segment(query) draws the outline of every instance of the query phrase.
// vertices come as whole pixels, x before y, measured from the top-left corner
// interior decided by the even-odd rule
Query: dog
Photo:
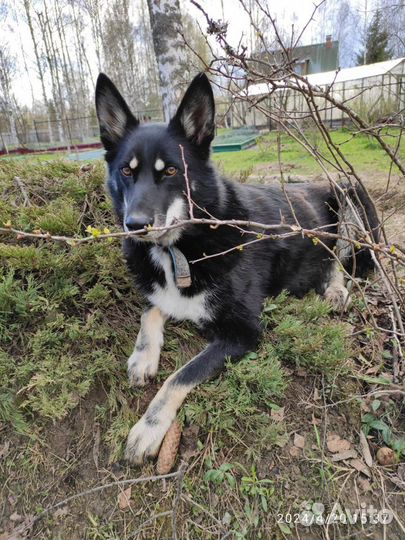
[[[126,232],[141,231],[139,235],[126,237],[123,241],[125,259],[138,287],[151,305],[143,314],[134,350],[128,360],[128,374],[131,385],[142,386],[157,374],[165,322],[168,318],[193,321],[209,339],[209,345],[166,380],[139,421],[130,429],[124,457],[137,465],[147,458],[156,456],[165,435],[187,395],[198,385],[214,377],[223,370],[227,360],[236,361],[256,348],[260,335],[260,315],[265,298],[277,296],[283,289],[300,298],[311,290],[324,295],[339,310],[349,303],[343,270],[359,277],[374,267],[370,251],[346,239],[379,239],[379,223],[374,206],[363,188],[340,185],[301,183],[257,186],[236,183],[220,177],[210,161],[210,146],[215,134],[215,106],[212,88],[206,74],[199,74],[194,78],[169,124],[140,123],[133,115],[117,88],[105,74],[99,74],[96,87],[96,108],[108,171],[107,183],[118,219]],[[193,217],[197,219],[238,220],[280,225],[280,231],[292,233],[259,240],[266,231],[257,227],[219,226],[183,223],[190,218],[190,200],[193,204]],[[318,229],[332,234],[320,242],[293,231],[295,223],[306,229]],[[257,242],[240,246],[254,237],[245,230],[258,232]],[[341,232],[341,240],[333,237]]]

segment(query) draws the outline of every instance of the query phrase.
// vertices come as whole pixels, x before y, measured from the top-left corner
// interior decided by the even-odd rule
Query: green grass
[[[41,425],[44,419],[61,420],[71,411],[99,380],[104,380],[107,386],[116,387],[124,372],[122,359],[127,353],[134,335],[128,335],[123,322],[126,318],[136,330],[138,323],[138,299],[124,269],[119,243],[94,243],[71,250],[63,245],[24,241],[14,243],[11,238],[4,238],[0,245],[0,300],[2,307],[0,314],[0,342],[3,373],[2,387],[6,394],[6,412],[15,425],[21,411],[34,425]],[[58,234],[84,234],[88,223],[112,226],[110,204],[104,192],[103,166],[99,166],[92,174],[78,175],[77,165],[56,161],[51,164],[9,162],[0,164],[0,188],[7,193],[0,206],[0,223],[11,221],[13,226],[25,230],[40,229]],[[19,189],[12,180],[16,174],[29,184],[30,204],[24,207]],[[93,207],[89,215],[82,214],[86,201],[93,201]],[[119,313],[118,305],[123,295],[131,299]],[[9,396],[14,393],[15,407],[12,411]],[[109,311],[113,304],[118,311]]]
[[[0,162],[3,161],[25,160],[41,162],[42,161],[50,161],[59,159],[63,159],[67,154],[64,152],[51,152],[47,153],[43,153],[31,154],[13,154],[0,156]]]
[[[239,363],[228,363],[226,373],[218,379],[200,388],[195,397],[191,396],[184,408],[184,417],[187,422],[205,426],[217,435],[217,444],[224,446],[237,443],[240,439],[242,432],[249,445],[249,455],[259,455],[262,450],[276,444],[285,445],[286,437],[282,424],[272,422],[268,413],[273,409],[277,410],[283,401],[285,391],[288,386],[288,379],[282,366],[305,369],[308,373],[324,375],[326,380],[333,381],[339,376],[347,373],[351,350],[350,341],[347,336],[347,330],[344,325],[330,318],[331,307],[315,294],[311,294],[302,299],[290,299],[287,294],[283,293],[276,298],[269,300],[265,305],[262,317],[264,332],[259,349],[246,355]],[[222,403],[219,410],[217,406],[218,402]],[[248,434],[254,434],[253,439]]]
[[[332,139],[339,147],[348,160],[354,165],[356,169],[362,172],[369,170],[387,173],[390,164],[390,160],[380,146],[377,141],[363,134],[358,134],[353,137],[350,131],[342,129],[330,132]],[[256,165],[267,164],[272,165],[272,174],[277,173],[278,165],[278,155],[277,132],[272,132],[259,138],[257,147],[237,152],[213,154],[213,160],[228,174],[238,175],[244,171],[252,171]],[[281,163],[289,173],[306,175],[320,173],[321,169],[313,157],[297,142],[286,134],[281,134],[280,138],[281,146]],[[309,139],[326,158],[332,158],[318,132],[308,132]],[[397,134],[393,132],[390,134],[385,132],[385,141],[395,148]],[[402,139],[398,155],[401,159],[405,159],[405,140]],[[332,170],[331,166],[326,163],[327,169]]]

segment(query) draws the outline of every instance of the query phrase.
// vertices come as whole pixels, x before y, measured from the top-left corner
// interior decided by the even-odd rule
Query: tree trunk
[[[147,0],[153,38],[154,49],[158,65],[163,110],[165,121],[169,121],[176,111],[177,97],[178,90],[185,81],[185,73],[187,69],[187,60],[185,52],[185,46],[181,38],[183,32],[179,0]]]
[[[41,63],[41,59],[35,34],[32,17],[31,18],[30,5],[29,0],[24,0],[24,6],[31,37],[33,44],[38,73],[38,77],[41,83],[42,94],[44,102],[47,112],[47,118],[48,132],[49,142],[52,143],[53,141],[52,129],[50,121],[50,106],[45,89],[44,74]]]

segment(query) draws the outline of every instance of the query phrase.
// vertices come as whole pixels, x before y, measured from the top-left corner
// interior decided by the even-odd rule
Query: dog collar
[[[177,248],[173,246],[169,246],[168,251],[171,257],[173,263],[174,275],[175,282],[178,288],[187,288],[191,286],[191,279],[190,268],[187,260],[183,253]]]

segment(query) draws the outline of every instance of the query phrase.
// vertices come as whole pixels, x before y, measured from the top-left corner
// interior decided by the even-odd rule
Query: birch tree
[[[147,0],[153,39],[154,49],[158,66],[163,112],[165,121],[169,121],[171,117],[175,114],[177,103],[177,95],[179,90],[187,77],[187,57],[184,44],[181,37],[183,31],[179,0]]]
[[[34,23],[31,12],[30,4],[30,0],[23,0],[23,4],[25,12],[26,19],[28,26],[30,35],[33,45],[37,70],[37,75],[41,85],[42,96],[44,104],[46,108],[48,117],[48,133],[49,141],[52,142],[53,140],[52,131],[50,121],[50,113],[51,105],[48,100],[47,93],[45,87],[45,81],[43,65],[42,65],[38,40],[34,28]]]
[[[15,60],[7,48],[4,44],[0,44],[0,110],[8,121],[9,125],[12,143],[16,143],[18,141],[16,123],[16,105],[11,86],[11,81],[15,71]]]

